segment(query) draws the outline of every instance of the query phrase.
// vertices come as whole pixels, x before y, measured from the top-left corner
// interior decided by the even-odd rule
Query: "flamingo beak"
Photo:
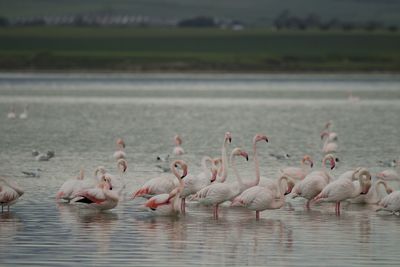
[[[247,159],[245,160],[248,161],[248,154],[245,152],[243,151],[239,154],[242,156]]]
[[[218,170],[214,169],[212,171],[212,176],[210,182],[211,180],[211,183],[215,181],[217,177],[217,171]]]
[[[313,168],[314,163],[311,161],[311,165],[310,163],[311,168]]]
[[[230,136],[228,139],[229,143],[233,142],[232,141],[232,138]]]
[[[332,171],[335,167],[335,160],[332,159],[331,162],[331,169]]]
[[[181,178],[182,180],[185,176],[186,178],[187,173],[188,175],[187,168],[184,168],[183,170],[183,174],[182,174]]]

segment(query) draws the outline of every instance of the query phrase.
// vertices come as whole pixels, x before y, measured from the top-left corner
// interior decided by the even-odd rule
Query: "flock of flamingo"
[[[219,206],[225,202],[230,203],[228,207],[240,207],[254,211],[256,219],[260,219],[260,211],[278,209],[284,206],[285,202],[295,198],[306,198],[305,208],[309,209],[320,202],[335,202],[335,214],[340,215],[340,203],[344,201],[379,205],[377,210],[384,210],[393,213],[400,212],[400,191],[395,191],[386,183],[391,180],[400,180],[399,174],[393,169],[386,170],[377,174],[374,180],[368,169],[361,167],[347,171],[336,178],[330,171],[335,168],[338,159],[333,155],[337,149],[337,134],[330,130],[332,122],[328,122],[321,133],[323,144],[322,150],[324,154],[321,167],[315,169],[312,158],[308,155],[303,156],[300,167],[287,167],[280,170],[279,179],[267,179],[261,176],[257,149],[270,141],[265,134],[256,134],[252,141],[252,149],[255,177],[243,180],[240,176],[235,162],[241,158],[249,161],[249,154],[241,148],[236,147],[228,154],[228,150],[232,140],[231,132],[226,132],[223,139],[220,157],[213,158],[208,156],[203,157],[201,163],[203,171],[196,175],[189,172],[188,164],[182,159],[173,160],[170,165],[171,172],[149,179],[133,192],[128,192],[123,176],[127,169],[124,139],[118,139],[116,142],[118,150],[114,153],[119,174],[111,174],[102,166],[97,167],[92,178],[85,179],[83,169],[76,178],[70,179],[63,183],[56,194],[56,200],[83,207],[93,208],[101,211],[115,208],[122,201],[127,201],[138,198],[145,198],[143,208],[156,215],[185,215],[187,201],[196,202],[200,205],[213,206],[213,217],[217,219],[219,215]],[[24,193],[23,189],[10,179],[0,177],[0,203],[2,208],[12,206]],[[173,153],[178,156],[185,153],[181,146],[182,140],[177,134]],[[235,182],[227,181],[229,168],[233,171]],[[399,165],[399,160],[392,163]]]

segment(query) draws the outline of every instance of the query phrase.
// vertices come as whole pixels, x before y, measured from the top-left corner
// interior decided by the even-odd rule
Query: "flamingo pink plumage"
[[[231,206],[241,206],[246,208],[252,210],[256,211],[256,219],[258,220],[260,215],[260,211],[268,209],[278,209],[282,207],[285,203],[285,199],[284,195],[289,194],[294,185],[294,181],[288,176],[282,175],[277,182],[277,187],[273,188],[269,186],[254,186],[248,189],[243,192],[232,201]],[[286,188],[282,183],[284,179],[287,183]]]
[[[214,218],[218,219],[218,208],[219,204],[232,199],[242,192],[242,188],[243,184],[237,172],[234,160],[234,156],[244,156],[248,161],[248,154],[244,151],[239,148],[235,148],[231,153],[230,157],[232,168],[236,175],[237,179],[237,183],[227,184],[229,183],[214,183],[204,188],[195,194],[193,198],[194,200],[198,200],[201,204],[208,205],[214,205]]]
[[[7,179],[3,177],[0,177],[0,204],[2,208],[2,213],[3,211],[3,207],[6,206],[8,207],[8,213],[10,209],[10,206],[16,203],[17,201],[24,193],[23,189],[20,187],[14,182]]]
[[[350,180],[346,179],[338,179],[330,183],[313,199],[316,203],[321,202],[334,202],[336,203],[335,207],[335,211],[338,216],[340,213],[340,202],[345,200],[359,196],[361,194],[366,194],[371,186],[371,181],[363,175],[358,174],[358,183],[354,183]],[[355,179],[355,175],[357,172],[356,170],[353,174],[353,179]]]
[[[85,206],[99,210],[108,210],[116,207],[119,201],[119,197],[116,192],[112,191],[113,188],[111,182],[111,178],[105,174],[101,179],[101,180],[95,188],[88,189],[78,192],[75,196],[71,201],[72,204],[78,204],[76,203],[84,204]]]
[[[179,165],[182,170],[182,175],[176,175],[179,185],[171,191],[172,192],[157,195],[150,198],[144,205],[146,207],[153,213],[157,215],[161,215],[165,216],[176,215],[182,212],[181,205],[179,204],[180,200],[180,194],[183,190],[184,184],[182,179],[186,176],[188,171],[187,164],[182,160],[176,160],[174,166]],[[177,171],[174,169],[175,173]]]

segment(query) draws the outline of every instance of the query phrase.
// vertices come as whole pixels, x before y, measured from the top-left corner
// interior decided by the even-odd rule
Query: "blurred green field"
[[[263,29],[236,31],[216,29],[138,28],[99,28],[59,27],[15,27],[11,28],[0,28],[0,70],[62,70],[147,71],[239,71],[243,72],[258,71],[391,71],[399,72],[400,68],[400,33],[351,31],[347,32],[295,31],[276,32]]]

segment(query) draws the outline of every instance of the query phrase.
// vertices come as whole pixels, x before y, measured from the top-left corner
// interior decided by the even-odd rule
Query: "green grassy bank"
[[[349,32],[293,31],[277,32],[265,30],[254,30],[234,31],[215,29],[182,29],[170,28],[166,29],[144,28],[94,28],[40,27],[12,27],[8,28],[0,28],[0,71],[25,70],[78,70],[101,71],[238,71],[242,72],[305,71],[400,71],[400,33],[380,32]]]

